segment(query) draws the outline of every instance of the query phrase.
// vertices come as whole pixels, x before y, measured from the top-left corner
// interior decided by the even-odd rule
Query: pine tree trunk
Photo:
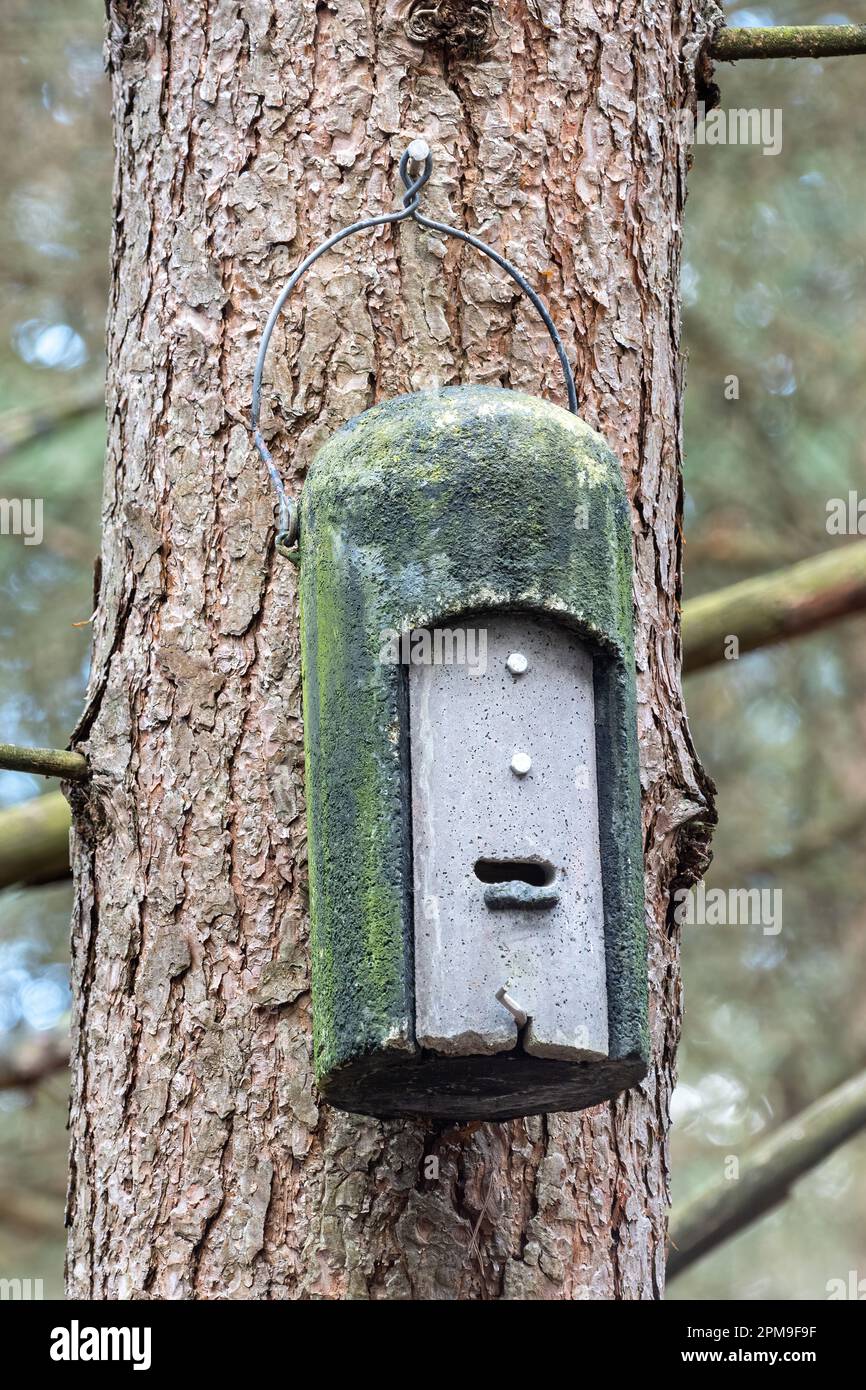
[[[109,434],[101,582],[88,703],[75,743],[96,770],[91,792],[76,795],[74,962],[76,1013],[68,1281],[72,1297],[501,1299],[656,1298],[663,1293],[668,1172],[666,1136],[679,1024],[678,946],[668,916],[669,893],[701,857],[710,795],[690,742],[680,691],[680,389],[678,278],[687,155],[676,113],[693,102],[701,19],[693,2],[501,5],[491,48],[478,55],[405,37],[406,4],[343,0],[111,0],[108,47],[118,148],[109,334]],[[256,341],[277,291],[301,256],[339,225],[398,202],[397,159],[416,134],[435,148],[426,210],[481,234],[513,259],[547,298],[574,361],[582,414],[620,454],[633,504],[639,698],[654,1066],[641,1088],[584,1114],[458,1127],[354,1118],[319,1104],[312,1084],[305,906],[305,833],[295,568],[273,553],[273,504],[246,425]],[[480,381],[562,398],[560,374],[544,330],[493,266],[410,225],[347,242],[318,264],[275,337],[265,391],[265,428],[295,492],[315,448],[343,422],[380,399],[427,385]]]

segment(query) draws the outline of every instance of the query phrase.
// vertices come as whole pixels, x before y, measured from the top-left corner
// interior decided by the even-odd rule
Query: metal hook
[[[533,304],[543,321],[557,353],[563,373],[570,412],[577,414],[577,397],[573,375],[560,337],[546,306],[517,269],[494,249],[478,238],[453,226],[427,218],[419,211],[420,193],[432,175],[433,157],[427,142],[419,138],[412,141],[400,160],[399,173],[405,189],[400,209],[355,222],[339,230],[313,250],[293,272],[271,310],[262,335],[254,371],[251,410],[251,422],[254,444],[268,470],[277,498],[279,513],[277,549],[288,558],[296,559],[299,522],[297,502],[289,497],[260,429],[261,393],[265,360],[275,325],[288,298],[305,272],[326,252],[348,237],[358,232],[411,219],[426,229],[461,240],[485,255],[506,272]],[[410,177],[410,165],[424,165],[415,179]]]
[[[424,171],[420,179],[407,188],[403,203],[414,194],[414,201],[411,214],[414,221],[426,229],[459,239],[485,255],[504,270],[530,300],[544,323],[558,356],[564,377],[569,411],[577,415],[578,409],[575,383],[565,349],[550,313],[538,295],[521,274],[508,260],[481,239],[448,224],[428,218],[418,210],[418,191],[427,182],[432,171],[432,155],[424,140],[412,141],[400,162],[400,174],[405,186],[409,161],[414,159],[418,163],[423,156],[425,160]]]
[[[504,986],[496,991],[495,998],[504,1006],[514,1019],[519,1029],[523,1028],[529,1020],[529,1016],[513,998],[508,993]]]

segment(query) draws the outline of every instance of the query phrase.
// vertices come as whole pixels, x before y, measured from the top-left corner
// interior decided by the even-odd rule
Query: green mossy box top
[[[575,415],[529,395],[492,388],[458,387],[425,391],[387,401],[352,420],[320,449],[305,483],[301,507],[301,617],[308,811],[315,1054],[318,1083],[334,1104],[372,1113],[508,1114],[581,1107],[636,1081],[645,1072],[647,995],[632,633],[632,559],[630,525],[619,464],[602,439]],[[595,653],[595,688],[608,990],[609,1063],[593,1065],[512,1058],[508,1085],[473,1075],[467,1058],[436,1059],[420,1053],[414,1042],[411,826],[405,669],[380,660],[383,634],[438,624],[487,611],[523,612],[550,617],[583,635]],[[541,1099],[523,1108],[512,1097],[517,1072]]]

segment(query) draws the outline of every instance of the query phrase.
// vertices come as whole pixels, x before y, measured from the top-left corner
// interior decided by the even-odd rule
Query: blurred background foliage
[[[683,286],[688,364],[686,407],[686,598],[847,542],[826,533],[827,500],[864,487],[866,464],[866,269],[860,104],[866,58],[719,65],[723,107],[775,107],[783,112],[783,148],[775,158],[754,147],[698,146],[690,181]],[[672,1163],[675,1208],[771,1130],[865,1063],[863,848],[866,813],[866,621],[854,618],[798,642],[753,653],[690,678],[686,696],[697,746],[718,787],[719,827],[707,886],[781,888],[784,922],[778,935],[753,927],[682,927],[686,1012],[675,1105]],[[0,21],[0,167],[5,196],[0,214],[0,497],[43,497],[45,540],[39,547],[0,537],[0,741],[63,747],[80,709],[85,681],[99,515],[104,427],[100,409],[80,410],[102,377],[112,159],[100,0],[5,0]],[[670,1298],[824,1299],[828,1280],[866,1275],[865,1136],[850,1143],[798,1184],[790,1200],[670,1284]],[[62,1293],[66,1078],[60,1070],[31,1088],[0,1090],[0,1277],[42,1278],[49,1297]],[[71,890],[66,883],[0,892],[0,1063],[68,1023],[66,959]],[[863,14],[829,13],[807,0],[787,0],[784,8],[728,11],[731,24],[862,22]],[[68,400],[75,409],[64,427],[15,449],[12,436],[32,413]],[[46,785],[23,774],[0,773],[0,808],[41,793]],[[726,378],[738,377],[739,399],[726,399]]]
[[[697,146],[690,179],[683,284],[687,380],[685,422],[685,599],[852,541],[827,534],[827,499],[866,493],[866,244],[862,238],[866,204],[859,92],[866,77],[866,57],[718,64],[723,108],[765,107],[782,111],[783,150],[772,157],[753,147]],[[775,936],[756,926],[683,926],[684,1019],[672,1149],[674,1208],[701,1186],[725,1176],[725,1164],[866,1063],[866,912],[863,905],[863,844],[866,837],[866,620],[854,617],[797,642],[761,650],[688,678],[685,695],[696,746],[717,787],[718,826],[707,887],[779,889],[783,928]],[[670,1283],[668,1298],[824,1299],[829,1279],[866,1278],[866,1136],[860,1136],[798,1183],[790,1200]],[[729,25],[864,22],[866,13],[831,12],[804,0],[768,8],[726,8]],[[726,377],[739,380],[739,399],[725,399]]]

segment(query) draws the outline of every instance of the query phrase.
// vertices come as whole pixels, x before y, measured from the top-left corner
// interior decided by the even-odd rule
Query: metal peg
[[[409,159],[414,162],[423,164],[430,153],[430,148],[426,141],[422,138],[415,138],[408,147],[407,154]]]

